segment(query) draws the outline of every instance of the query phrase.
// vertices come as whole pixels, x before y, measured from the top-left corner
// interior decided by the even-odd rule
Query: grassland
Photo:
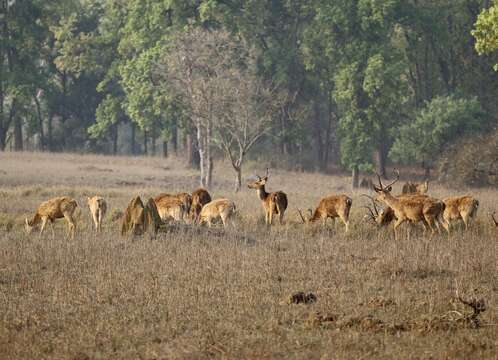
[[[269,190],[283,190],[288,194],[290,202],[285,226],[263,227],[261,206],[254,192],[246,189],[237,194],[232,193],[232,175],[227,167],[218,164],[213,195],[231,197],[239,208],[236,229],[175,227],[153,240],[146,238],[129,239],[118,236],[118,222],[111,219],[135,195],[150,196],[163,191],[192,190],[197,184],[196,173],[183,167],[178,160],[97,156],[0,153],[0,359],[167,359],[240,358],[262,359],[429,358],[498,358],[498,234],[491,227],[488,212],[498,208],[498,189],[456,191],[433,185],[430,194],[440,198],[450,194],[472,193],[481,201],[478,217],[469,231],[430,238],[415,228],[395,242],[387,230],[378,231],[363,221],[365,199],[354,193],[350,234],[345,235],[342,223],[327,228],[300,225],[295,209],[311,207],[325,194],[349,191],[346,178],[273,170]],[[66,240],[64,223],[57,224],[55,238],[48,232],[42,236],[25,234],[22,225],[24,219],[42,201],[57,195],[74,196],[79,204],[77,237],[73,240]],[[84,196],[97,194],[107,197],[110,208],[103,234],[97,236],[92,231]],[[485,299],[487,310],[478,316],[479,324],[468,319],[472,310],[456,299],[457,291],[465,299]],[[310,291],[317,295],[317,302],[310,304],[287,304],[287,296],[298,291]]]

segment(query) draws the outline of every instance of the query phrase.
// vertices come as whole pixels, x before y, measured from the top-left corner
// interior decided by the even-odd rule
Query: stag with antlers
[[[272,225],[274,215],[278,215],[280,224],[283,224],[283,217],[288,205],[288,201],[287,196],[284,192],[280,191],[268,193],[266,192],[265,187],[269,177],[269,168],[267,168],[266,173],[264,177],[257,175],[258,180],[248,184],[248,188],[257,190],[258,196],[262,203],[263,208],[265,213],[265,223],[268,225]]]
[[[374,189],[377,193],[377,200],[383,202],[393,210],[396,220],[394,224],[394,235],[397,239],[397,228],[403,223],[407,221],[414,222],[422,222],[425,228],[429,228],[433,235],[436,229],[439,231],[439,222],[445,207],[443,202],[427,196],[409,197],[396,197],[391,194],[393,184],[399,181],[399,172],[396,170],[396,179],[387,185],[383,185],[380,177],[377,173],[379,187],[374,186]]]

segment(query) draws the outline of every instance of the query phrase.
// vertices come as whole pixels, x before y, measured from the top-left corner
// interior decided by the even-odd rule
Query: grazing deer
[[[494,215],[495,213],[494,212],[490,214],[492,220],[496,228],[498,229],[498,220],[495,219]]]
[[[162,220],[159,214],[157,209],[156,204],[153,198],[149,198],[146,204],[144,209],[145,211],[144,215],[145,225],[145,230],[152,233],[153,236],[156,236],[161,224],[162,224]]]
[[[137,196],[130,201],[126,209],[122,218],[122,225],[121,234],[124,235],[131,232],[134,235],[141,235],[145,232],[153,232],[153,235],[156,235],[162,222],[156,207],[155,201],[150,197],[145,206],[139,196]]]
[[[203,206],[212,201],[212,199],[209,193],[206,189],[202,188],[198,188],[192,192],[192,202],[191,206],[190,217],[193,222],[197,222]]]
[[[94,221],[95,229],[98,233],[102,231],[102,222],[107,210],[107,204],[104,198],[97,196],[91,198],[87,196],[87,201],[93,221]]]
[[[69,197],[57,197],[44,202],[39,205],[35,214],[31,220],[25,219],[25,227],[28,234],[30,234],[37,225],[41,222],[40,234],[42,234],[45,228],[47,221],[50,221],[53,236],[54,234],[53,222],[57,219],[65,218],[68,224],[68,233],[71,238],[74,238],[76,226],[73,216],[75,210],[77,206],[77,202],[73,199]]]
[[[189,214],[192,204],[192,196],[189,194],[185,192],[175,194],[163,193],[155,197],[154,200],[157,203],[161,202],[162,199],[167,198],[175,198],[181,201],[183,204],[185,214]]]
[[[324,227],[328,218],[335,220],[338,216],[345,225],[346,231],[348,233],[349,225],[349,216],[350,210],[352,203],[352,199],[345,195],[331,195],[321,199],[317,207],[313,212],[309,209],[311,213],[310,217],[306,219],[302,214],[299,209],[298,212],[303,222],[303,223],[310,222],[315,222],[321,220]]]
[[[185,202],[176,196],[168,196],[160,196],[155,198],[154,201],[157,208],[158,213],[160,217],[163,221],[171,220],[176,221],[180,221],[184,220],[186,213],[186,207]]]
[[[251,189],[256,189],[259,197],[262,202],[263,207],[265,214],[265,223],[272,226],[273,219],[273,215],[279,215],[279,220],[280,224],[283,224],[283,220],[284,214],[288,205],[287,195],[284,192],[280,191],[269,193],[265,192],[265,186],[267,181],[269,177],[269,170],[267,167],[266,175],[262,178],[256,174],[258,180],[247,185]]]
[[[138,195],[130,201],[123,215],[122,220],[121,234],[124,235],[131,232],[133,236],[134,235],[140,235],[144,232],[145,228],[145,218],[143,202]]]
[[[428,191],[428,180],[427,180],[422,183],[419,183],[407,182],[403,185],[402,190],[402,194],[411,194],[415,193],[422,194],[426,194]]]
[[[401,198],[396,197],[391,194],[393,184],[399,181],[399,172],[397,172],[397,178],[385,187],[382,183],[380,177],[377,173],[379,187],[374,185],[374,189],[377,193],[377,199],[393,209],[396,219],[394,226],[394,237],[397,238],[397,229],[403,222],[408,221],[415,223],[418,222],[422,222],[425,228],[429,227],[433,235],[436,227],[439,231],[439,221],[445,207],[444,203],[436,199],[429,197],[411,197]]]
[[[466,231],[468,228],[470,218],[475,217],[479,206],[479,201],[471,196],[463,196],[459,197],[450,197],[442,200],[445,205],[445,209],[443,213],[443,226],[449,235],[450,231],[451,223],[456,220],[461,219],[464,223]]]
[[[212,225],[212,220],[220,217],[222,221],[224,227],[226,227],[228,219],[232,219],[232,225],[233,223],[233,216],[236,210],[235,203],[228,199],[216,199],[203,206],[199,216],[199,225],[207,222],[209,227],[213,226]]]

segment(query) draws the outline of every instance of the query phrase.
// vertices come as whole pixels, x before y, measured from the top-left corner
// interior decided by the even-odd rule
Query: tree
[[[220,84],[221,100],[224,105],[220,107],[221,112],[214,124],[215,134],[214,141],[224,152],[236,173],[235,184],[236,193],[241,189],[242,166],[246,156],[263,136],[269,132],[273,126],[272,115],[276,113],[281,96],[271,87],[265,86],[260,78],[255,74],[255,58],[249,55],[249,59],[239,59],[237,67],[230,69],[220,69],[219,75],[223,76],[223,80]],[[244,63],[249,63],[245,66],[240,67]],[[245,54],[245,50],[238,53]]]
[[[427,176],[431,166],[433,166],[433,162],[447,145],[452,142],[465,136],[484,128],[488,125],[488,119],[477,99],[461,99],[450,96],[451,97],[437,97],[427,104],[426,108],[422,109],[414,121],[400,127],[398,135],[390,152],[390,156],[393,160],[405,162],[418,161],[426,165]]]
[[[475,28],[472,32],[472,35],[476,38],[475,48],[480,55],[486,54],[490,54],[498,50],[498,2],[494,1],[494,4],[490,8],[482,10],[482,11],[479,15],[475,24]],[[498,71],[498,62],[494,66],[495,71]]]

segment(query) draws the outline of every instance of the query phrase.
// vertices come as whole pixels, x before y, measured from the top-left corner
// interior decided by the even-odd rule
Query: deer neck
[[[265,186],[263,185],[259,187],[258,186],[257,192],[260,199],[260,200],[265,201],[268,197],[269,195],[270,194],[265,191]]]
[[[384,202],[390,207],[394,210],[394,209],[398,209],[400,206],[400,200],[395,197],[389,193],[386,193],[385,196]]]
[[[37,213],[36,213],[31,220],[28,220],[28,224],[31,226],[34,226],[38,224],[41,220],[41,216]]]

